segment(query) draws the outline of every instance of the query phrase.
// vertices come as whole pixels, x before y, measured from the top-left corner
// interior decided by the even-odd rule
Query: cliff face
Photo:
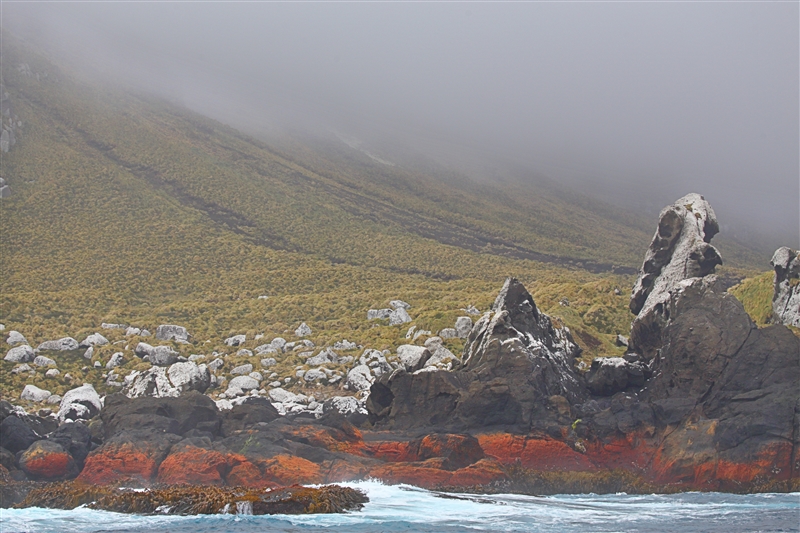
[[[468,336],[460,367],[448,372],[431,366],[412,372],[400,369],[382,374],[371,386],[367,405],[369,420],[357,428],[343,416],[333,412],[316,419],[308,415],[281,416],[267,400],[254,398],[225,412],[197,391],[176,398],[128,398],[120,394],[108,397],[98,419],[92,422],[91,438],[103,443],[86,457],[77,479],[96,484],[195,483],[265,487],[299,483],[324,483],[367,478],[430,487],[481,487],[481,490],[517,490],[531,493],[700,490],[743,491],[800,490],[800,339],[784,326],[756,327],[738,300],[720,288],[712,271],[721,260],[709,241],[717,229],[712,209],[699,195],[688,195],[664,210],[631,299],[631,308],[637,315],[633,322],[630,347],[624,357],[597,359],[587,375],[574,370],[574,358],[580,351],[567,328],[541,312],[526,289],[515,279],[507,279],[491,310],[479,319]],[[27,446],[40,479],[56,479],[76,474],[64,466],[64,449],[72,450],[84,432],[59,446],[40,446],[18,421],[3,421],[4,432],[14,431],[21,450]]]

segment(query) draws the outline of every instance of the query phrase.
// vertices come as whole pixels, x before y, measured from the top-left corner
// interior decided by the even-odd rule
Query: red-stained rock
[[[441,469],[442,459],[432,459],[424,462],[406,463],[388,463],[372,468],[369,473],[370,477],[377,479],[389,484],[398,484],[402,483],[414,485],[425,488],[432,488],[450,484],[453,473],[445,470]]]
[[[79,472],[77,465],[71,455],[60,445],[54,442],[45,440],[39,440],[30,445],[22,454],[19,460],[20,469],[24,471],[29,478],[36,480],[45,480],[49,481],[74,478]]]
[[[591,470],[596,467],[585,455],[573,449],[565,443],[551,438],[539,438],[506,434],[500,434],[478,435],[478,441],[487,455],[493,457],[506,464],[515,463],[527,468],[545,471],[557,470],[562,471],[570,471]]]
[[[351,425],[345,430],[328,426],[305,424],[301,425],[285,424],[277,428],[286,439],[306,443],[312,446],[323,448],[330,451],[354,454],[362,454],[365,448],[361,432]]]
[[[362,463],[354,461],[336,460],[325,464],[323,470],[327,470],[324,474],[326,483],[334,483],[364,479],[366,478],[369,472],[368,468]]]
[[[127,435],[107,443],[100,448],[90,453],[80,474],[77,479],[82,482],[101,485],[112,484],[118,485],[123,484],[130,487],[141,486],[148,486],[155,478],[160,464],[166,456],[172,444],[181,438],[175,435],[165,434],[158,440],[138,440],[133,436]]]
[[[366,453],[372,457],[385,461],[392,462],[404,462],[416,459],[416,455],[409,450],[409,442],[397,441],[380,441],[367,443]]]
[[[495,459],[489,458],[485,458],[475,463],[463,468],[454,471],[448,483],[454,486],[463,486],[484,485],[509,478],[502,464]]]
[[[157,476],[157,481],[166,484],[223,485],[229,468],[227,459],[224,455],[214,450],[208,450],[187,444],[183,445],[175,445],[170,453],[159,466]]]
[[[472,464],[485,457],[484,451],[475,437],[464,434],[443,434],[435,433],[408,442],[394,441],[386,441],[369,443],[365,449],[365,453],[378,459],[393,462],[417,462],[435,458],[444,458],[442,469],[453,470]]]
[[[230,468],[226,479],[229,486],[241,486],[253,488],[278,488],[280,485],[265,478],[262,472],[256,465],[239,455],[232,455],[227,457]]]
[[[295,484],[322,484],[324,481],[321,471],[320,465],[299,457],[281,454],[283,455],[277,455],[267,460],[255,462],[259,467],[265,480],[275,483],[282,486],[287,486]]]

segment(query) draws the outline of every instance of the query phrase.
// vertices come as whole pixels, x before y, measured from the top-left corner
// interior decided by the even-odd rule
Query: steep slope
[[[626,287],[648,234],[624,214],[576,195],[508,186],[491,187],[379,164],[359,153],[323,145],[289,143],[276,150],[233,129],[159,99],[127,93],[116,88],[78,82],[50,62],[3,35],[3,85],[19,121],[15,145],[2,156],[2,173],[13,193],[0,202],[2,266],[0,278],[0,318],[8,329],[21,328],[36,340],[91,332],[102,321],[152,325],[176,321],[191,328],[196,337],[215,340],[235,331],[282,333],[307,320],[324,342],[348,336],[374,348],[390,348],[401,342],[396,328],[376,328],[364,319],[366,309],[399,297],[411,302],[416,325],[429,331],[449,327],[467,304],[489,307],[497,282],[512,274],[523,281],[546,312],[553,308],[572,327],[586,357],[620,351],[612,345],[613,335],[626,330],[630,316],[615,288]],[[616,274],[592,274],[614,266],[624,267]]]

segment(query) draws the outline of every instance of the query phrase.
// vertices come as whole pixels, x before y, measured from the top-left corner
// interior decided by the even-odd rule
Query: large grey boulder
[[[58,420],[63,423],[66,420],[87,420],[95,416],[99,413],[103,406],[102,402],[99,395],[91,384],[84,384],[84,385],[66,392],[62,398],[57,416]]]
[[[159,366],[168,366],[177,362],[179,354],[170,347],[168,346],[155,346],[149,356],[149,360],[152,365]]]
[[[210,372],[205,364],[197,364],[193,362],[178,362],[170,366],[166,372],[172,384],[182,393],[193,390],[203,393],[208,389],[211,383],[211,376]]]
[[[188,343],[190,336],[185,327],[174,325],[159,325],[156,331],[156,339],[163,341],[168,341],[172,340],[181,343]]]
[[[717,250],[710,243],[712,237],[718,233],[719,227],[714,211],[702,196],[693,193],[685,196],[661,211],[656,232],[645,256],[643,264],[631,295],[630,310],[637,315],[632,326],[629,349],[650,358],[656,347],[647,343],[649,339],[659,339],[659,333],[667,324],[670,318],[666,311],[675,292],[684,280],[703,277],[714,272],[716,266],[723,263]]]
[[[253,378],[249,376],[239,376],[232,379],[229,383],[228,388],[231,389],[237,388],[246,391],[259,388],[259,382]]]
[[[115,352],[106,364],[106,369],[110,370],[122,365],[123,363],[123,352]]]
[[[335,352],[329,348],[327,348],[321,352],[317,355],[309,358],[306,360],[306,364],[313,366],[317,366],[330,363],[337,364],[340,360],[339,356]]]
[[[373,376],[368,365],[360,364],[349,371],[347,377],[346,384],[349,390],[356,391],[368,390],[375,378]]]
[[[66,337],[56,340],[45,341],[38,346],[37,350],[66,351],[75,350],[79,348],[79,344],[73,337]]]
[[[24,363],[33,362],[36,356],[34,350],[26,344],[9,349],[3,360],[16,363]]]
[[[391,326],[404,324],[412,321],[412,319],[405,308],[401,307],[393,310],[389,315],[389,324]]]
[[[28,342],[24,336],[19,332],[15,330],[11,330],[8,336],[6,341],[9,345],[14,346],[20,344],[28,344]]]
[[[134,354],[141,358],[152,355],[154,348],[152,345],[140,341],[134,349]]]
[[[144,372],[135,371],[125,378],[125,385],[122,392],[130,398],[141,397],[177,397],[191,390],[203,393],[208,389],[211,383],[211,375],[206,365],[187,361],[172,364],[169,368],[159,367],[152,367]]]
[[[788,325],[800,328],[800,254],[795,250],[785,247],[781,247],[774,253],[771,263],[774,269],[774,293],[772,302],[773,312],[773,323]]]
[[[36,402],[42,402],[47,400],[51,395],[50,391],[41,389],[33,385],[28,384],[24,388],[20,396],[20,399],[25,400]]]
[[[470,316],[462,316],[457,319],[455,325],[456,336],[459,338],[467,338],[473,326],[473,322]]]
[[[407,372],[413,372],[422,368],[431,356],[431,352],[424,347],[406,344],[398,346],[397,351],[398,358],[404,366]]]
[[[33,361],[33,365],[41,367],[50,366],[56,366],[56,361],[50,358],[43,356],[36,356]]]
[[[433,336],[425,341],[425,346],[431,353],[430,358],[425,362],[424,367],[435,367],[448,370],[452,368],[453,364],[460,360],[452,352],[445,347],[441,338],[437,336]]]
[[[250,374],[253,370],[253,364],[245,364],[236,367],[229,372],[233,375],[246,375]]]
[[[176,397],[180,396],[180,390],[172,384],[168,377],[166,368],[154,366],[144,372],[134,371],[125,378],[125,383],[122,392],[130,398],[135,398],[148,396],[155,397]]]
[[[385,308],[387,309],[369,309],[367,313],[367,319],[370,320],[381,319],[385,319],[390,318],[392,313],[392,309]]]
[[[87,348],[93,346],[100,346],[108,344],[109,342],[104,336],[99,333],[95,333],[86,337],[79,345],[80,348]]]

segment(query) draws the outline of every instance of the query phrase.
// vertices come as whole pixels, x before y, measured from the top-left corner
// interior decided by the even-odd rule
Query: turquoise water
[[[442,494],[404,485],[388,486],[373,482],[347,484],[366,491],[371,501],[361,511],[342,515],[270,516],[136,516],[84,509],[62,511],[42,509],[0,510],[2,533],[133,532],[205,533],[216,532],[248,533],[263,532],[450,532],[483,531],[524,532],[717,532],[721,533],[800,531],[800,493],[782,494],[735,495],[715,493],[686,493],[675,495],[566,495],[543,497],[512,495],[475,496]]]

